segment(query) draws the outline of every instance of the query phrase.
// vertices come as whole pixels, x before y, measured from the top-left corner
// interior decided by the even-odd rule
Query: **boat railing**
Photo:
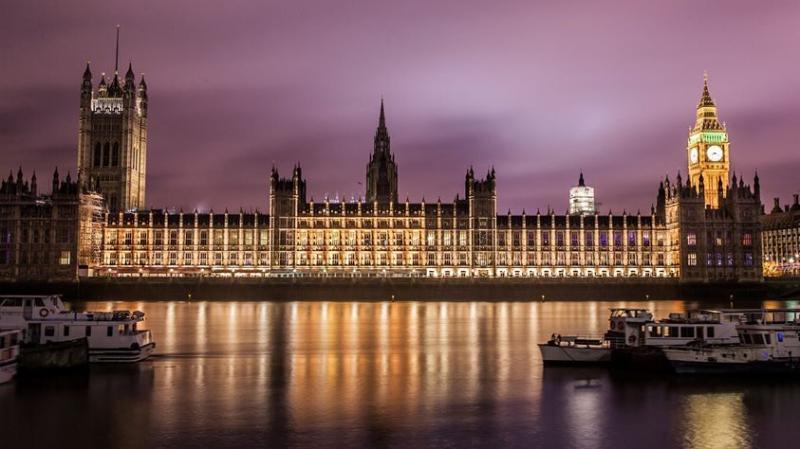
[[[139,311],[121,311],[99,312],[88,312],[62,311],[61,313],[55,316],[55,318],[64,318],[77,321],[87,321],[118,322],[126,322],[133,321],[138,322],[144,320],[144,313]]]
[[[589,336],[575,335],[563,336],[555,333],[547,343],[556,346],[598,346],[603,345],[606,340],[603,336]]]

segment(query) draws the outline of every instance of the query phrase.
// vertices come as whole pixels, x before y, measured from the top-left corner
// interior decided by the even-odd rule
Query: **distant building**
[[[795,193],[793,204],[781,208],[779,198],[774,198],[774,206],[770,213],[761,217],[765,272],[766,276],[774,277],[787,276],[796,277],[800,276],[800,196]]]
[[[596,205],[595,201],[594,188],[586,185],[585,184],[583,173],[581,171],[579,178],[578,185],[571,188],[569,195],[569,215],[593,215],[596,211]]]

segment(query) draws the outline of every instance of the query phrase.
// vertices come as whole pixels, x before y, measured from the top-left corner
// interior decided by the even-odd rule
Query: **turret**
[[[53,194],[57,193],[58,189],[59,181],[59,175],[57,167],[56,167],[53,174],[52,183],[52,192]]]
[[[771,213],[778,213],[782,212],[782,210],[780,204],[780,199],[777,197],[775,197],[774,200],[774,205],[771,211]]]
[[[102,98],[108,96],[108,87],[105,78],[105,73],[101,73],[101,78],[98,85],[98,91],[97,89],[98,96]]]
[[[83,78],[81,88],[81,108],[88,108],[90,105],[92,94],[93,89],[92,82],[92,75],[89,62],[87,62],[85,70],[83,74]]]
[[[135,81],[135,77],[134,73],[132,69],[132,64],[133,63],[129,62],[129,66],[125,76],[125,82],[124,89],[126,93],[131,94],[135,92],[136,88]]]
[[[760,200],[760,182],[759,177],[757,172],[756,171],[754,178],[754,184],[753,189],[754,195],[756,199]]]

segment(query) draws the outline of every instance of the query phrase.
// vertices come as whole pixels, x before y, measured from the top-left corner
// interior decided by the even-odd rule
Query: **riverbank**
[[[86,278],[77,282],[65,283],[0,283],[0,293],[28,294],[55,293],[64,295],[65,299],[96,300],[167,300],[184,299],[207,300],[225,300],[229,299],[283,301],[310,300],[392,300],[509,301],[572,300],[707,300],[720,302],[729,300],[800,299],[800,281],[773,281],[761,283],[712,283],[690,284],[671,279],[542,279],[508,278],[504,279],[422,278],[267,278],[263,279],[187,278]]]

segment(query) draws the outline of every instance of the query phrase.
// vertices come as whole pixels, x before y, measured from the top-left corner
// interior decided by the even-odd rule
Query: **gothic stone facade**
[[[15,181],[11,175],[0,186],[0,281],[68,281],[77,279],[79,265],[99,264],[99,258],[91,259],[91,243],[98,243],[103,230],[99,220],[91,221],[92,209],[102,200],[99,195],[81,191],[77,182],[68,174],[64,180],[60,180],[57,169],[53,176],[51,195],[39,195],[35,173],[29,181],[24,180],[21,168]],[[81,248],[81,241],[88,243],[88,251]]]
[[[116,71],[111,83],[107,85],[105,75],[102,75],[96,90],[92,86],[92,75],[88,63],[83,76],[80,100],[80,114],[78,148],[78,173],[79,181],[103,192],[110,211],[125,211],[145,208],[145,198],[147,158],[147,112],[148,104],[147,87],[143,75],[137,87],[134,74],[130,65],[122,83]]]
[[[765,272],[765,276],[776,277],[800,277],[800,195],[795,194],[793,198],[793,204],[781,207],[779,198],[774,198],[774,206],[770,214],[761,216]]]
[[[551,213],[497,215],[496,175],[493,168],[479,179],[471,167],[466,174],[464,196],[451,202],[397,202],[397,168],[390,146],[383,105],[366,174],[366,199],[354,202],[316,202],[307,198],[307,189],[300,165],[294,167],[290,178],[282,178],[274,167],[270,179],[270,213],[168,213],[161,211],[108,214],[104,235],[102,275],[194,276],[364,276],[517,277],[674,277],[689,281],[731,280],[758,281],[761,275],[758,177],[752,188],[727,177],[728,144],[705,83],[695,127],[690,133],[688,148],[690,179],[661,183],[656,206],[647,214],[592,214],[558,215]],[[694,155],[695,151],[713,152],[707,158]],[[715,187],[706,189],[705,179],[715,180]],[[721,155],[709,147],[725,145]]]
[[[50,199],[20,199],[19,179],[1,201],[4,258],[2,269],[7,278],[49,277],[54,267],[37,274],[27,257],[45,257],[49,264],[65,264],[74,273],[78,257],[88,276],[408,276],[463,277],[670,277],[688,281],[757,281],[761,279],[760,190],[757,176],[752,188],[728,174],[730,152],[727,133],[719,121],[706,81],[687,145],[689,177],[672,184],[668,179],[659,186],[656,204],[647,214],[590,213],[559,215],[552,212],[529,214],[497,214],[496,172],[492,168],[481,178],[471,168],[467,171],[463,195],[450,202],[400,202],[397,197],[398,168],[391,150],[383,103],[366,174],[366,199],[352,202],[315,201],[307,197],[307,183],[298,164],[286,179],[273,168],[269,181],[269,213],[186,213],[144,209],[147,94],[143,79],[136,90],[130,68],[122,87],[116,76],[108,88],[102,78],[96,95],[92,90],[91,73],[86,69],[82,91],[79,148],[80,183],[55,186]],[[49,235],[38,256],[25,256],[33,251],[32,228]],[[83,196],[99,198],[89,190],[100,190],[106,197],[107,212],[98,215],[95,201],[82,201]],[[69,207],[62,210],[60,203],[64,189],[71,192]],[[67,238],[59,234],[63,216],[69,220]],[[43,217],[40,223],[28,217],[32,214]],[[69,249],[69,257],[56,258]]]

